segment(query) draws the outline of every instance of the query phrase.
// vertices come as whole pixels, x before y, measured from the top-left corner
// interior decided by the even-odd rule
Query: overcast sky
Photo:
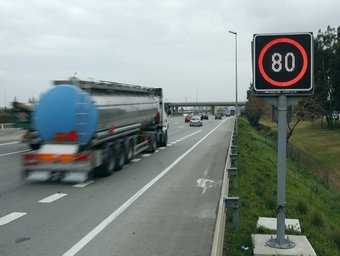
[[[51,80],[66,79],[75,74],[81,79],[105,80],[163,88],[168,101],[200,101],[235,101],[235,36],[227,32],[231,30],[238,32],[238,89],[239,101],[246,101],[246,92],[252,79],[250,42],[255,33],[313,32],[315,36],[319,28],[323,31],[330,25],[337,28],[340,24],[340,0],[286,0],[282,1],[262,0],[139,0],[0,0],[0,107],[4,106],[6,97],[7,107],[16,96],[19,101],[25,102],[32,96],[38,98],[40,94],[51,87]]]

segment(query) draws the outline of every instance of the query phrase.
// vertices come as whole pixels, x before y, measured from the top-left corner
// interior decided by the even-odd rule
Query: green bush
[[[298,199],[296,205],[296,207],[295,207],[297,211],[301,214],[306,215],[308,212],[308,206],[307,202],[303,199]]]
[[[318,228],[322,228],[323,227],[325,223],[323,215],[319,210],[314,209],[314,211],[313,209],[310,215],[310,221],[312,225]]]

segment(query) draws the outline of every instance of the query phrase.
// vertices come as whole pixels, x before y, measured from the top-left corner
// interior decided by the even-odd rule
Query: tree
[[[340,110],[340,104],[339,100],[340,92],[340,43],[338,39],[340,34],[340,26],[337,30],[328,26],[326,31],[324,32],[319,31],[314,41],[314,89],[315,93],[313,97],[315,102],[322,108],[329,128],[332,128],[333,124],[333,113],[336,109]]]
[[[247,100],[248,100],[245,107],[245,113],[251,125],[257,128],[259,128],[259,121],[262,116],[267,112],[269,108],[269,104],[259,97],[254,96],[252,93],[252,85],[251,83],[250,88],[247,92]]]
[[[326,114],[325,113],[323,108],[320,104],[320,103],[315,97],[309,96],[302,101],[300,102],[296,105],[294,107],[295,118],[290,121],[287,118],[287,126],[288,130],[287,137],[287,143],[293,134],[294,130],[298,124],[302,121],[310,120],[314,120],[319,117],[321,117]]]

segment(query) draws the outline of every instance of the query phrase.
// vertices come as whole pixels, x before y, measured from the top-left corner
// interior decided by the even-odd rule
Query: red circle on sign
[[[297,41],[287,38],[279,38],[269,42],[261,51],[259,56],[259,60],[258,63],[261,75],[263,76],[266,81],[274,85],[281,87],[288,87],[296,83],[303,77],[306,72],[308,63],[308,60],[307,55],[305,50]],[[303,66],[300,72],[295,78],[285,82],[280,82],[272,79],[268,76],[263,67],[263,60],[264,56],[268,49],[274,45],[278,44],[279,43],[288,43],[293,45],[298,48],[303,58]]]

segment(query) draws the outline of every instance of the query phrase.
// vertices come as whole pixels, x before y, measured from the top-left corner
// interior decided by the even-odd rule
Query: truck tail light
[[[71,162],[75,160],[76,156],[75,154],[62,154],[63,155],[60,155],[58,160],[60,161],[58,162]]]
[[[38,157],[40,161],[45,162],[55,161],[56,159],[56,155],[54,154],[38,154]]]
[[[23,135],[22,138],[23,139],[29,139],[34,138],[28,133],[27,133]]]
[[[89,160],[93,157],[92,156],[83,154],[85,155],[68,154],[64,154],[59,156],[59,161],[61,162],[65,162],[80,161],[84,161]]]
[[[64,163],[76,161],[86,161],[92,159],[93,156],[84,154],[83,155],[71,154],[63,154],[59,155],[51,154],[28,154],[23,156],[26,165],[35,165],[44,162],[57,162]]]
[[[84,161],[92,159],[92,156],[90,155],[78,155],[75,160],[78,161]]]
[[[26,165],[34,165],[39,163],[39,158],[38,154],[26,154],[28,155],[24,155],[24,158],[23,156]]]

